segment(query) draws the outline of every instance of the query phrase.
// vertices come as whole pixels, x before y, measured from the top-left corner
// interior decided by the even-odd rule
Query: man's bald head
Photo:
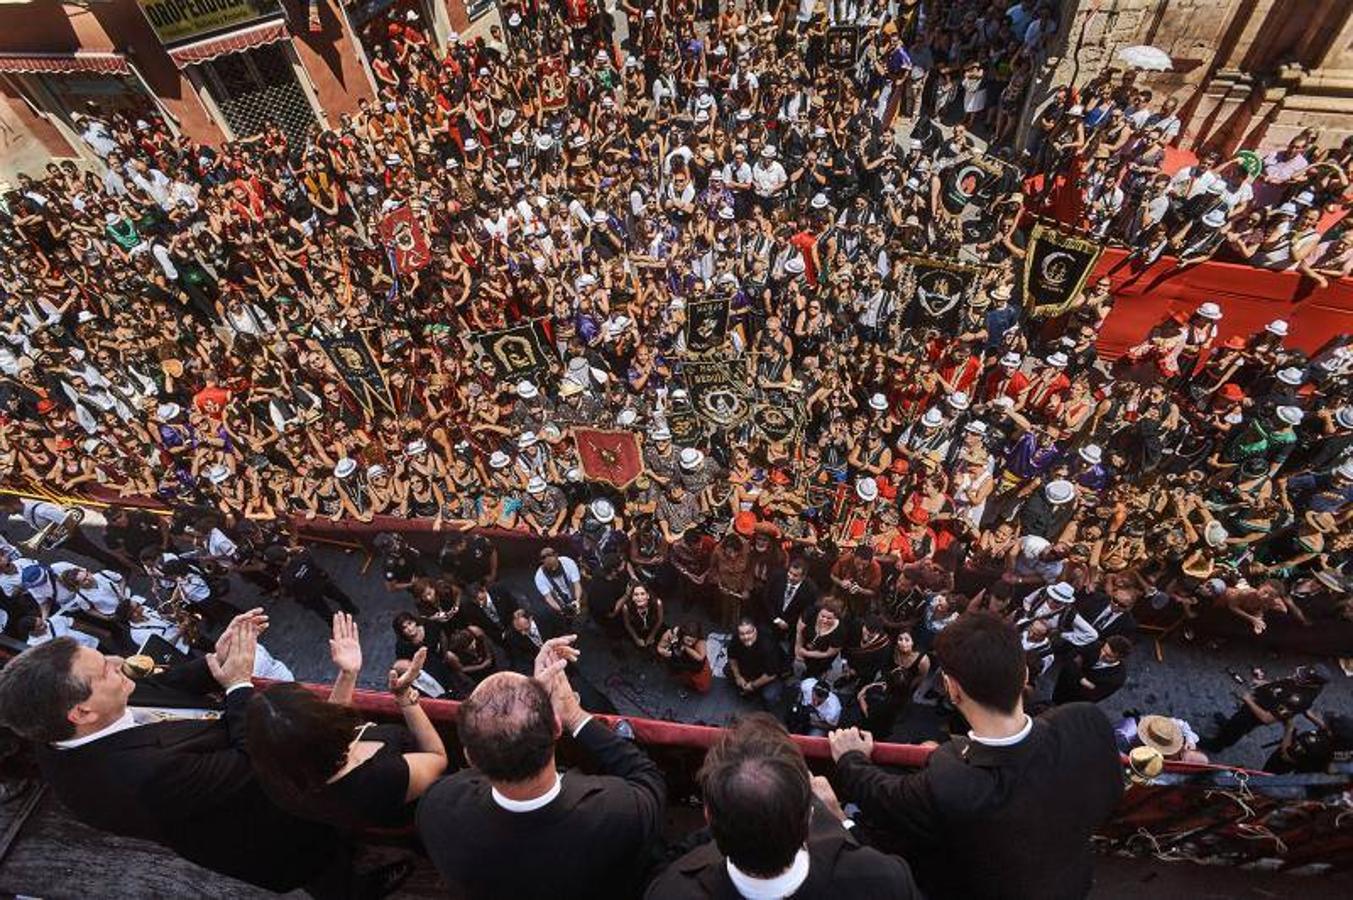
[[[812,801],[811,776],[800,751],[779,721],[761,712],[746,717],[722,732],[714,745],[710,748],[698,776],[702,788],[707,816],[716,845],[740,870],[758,877],[772,877],[786,870],[807,838]]]
[[[486,678],[460,707],[457,718],[457,729],[461,742],[472,765],[494,782],[515,783],[527,781],[553,762],[554,743],[559,733],[559,725],[551,705],[548,693],[535,680],[514,672],[501,672]]]

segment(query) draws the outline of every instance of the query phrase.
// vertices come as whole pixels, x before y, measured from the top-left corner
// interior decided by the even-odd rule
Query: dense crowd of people
[[[613,862],[568,856],[568,884],[599,878],[632,896],[651,869],[633,851],[654,832],[664,793],[651,763],[578,710],[563,670],[577,654],[565,635],[596,626],[623,653],[665,667],[686,692],[710,692],[718,677],[796,733],[830,735],[848,794],[912,868],[943,813],[932,786],[888,785],[858,755],[925,706],[960,734],[1049,742],[1026,711],[1090,743],[1205,762],[1260,725],[1284,724],[1272,771],[1321,771],[1349,745],[1348,720],[1313,709],[1328,672],[1312,666],[1275,680],[1256,672],[1240,709],[1215,723],[1188,723],[1166,710],[1112,710],[1116,732],[1092,708],[1126,684],[1145,628],[1346,657],[1353,626],[1348,567],[1353,509],[1353,350],[1337,339],[1312,355],[1293,348],[1281,317],[1253,335],[1223,337],[1224,308],[1207,298],[1160,323],[1112,364],[1097,357],[1097,337],[1116,300],[1105,276],[1053,309],[1024,302],[1025,208],[1071,190],[1090,234],[1131,248],[1134,266],[1171,254],[1184,266],[1220,254],[1326,283],[1349,273],[1353,246],[1326,218],[1343,211],[1353,148],[1322,149],[1306,134],[1281,151],[1161,170],[1181,127],[1175,105],[1115,71],[1039,104],[1021,146],[1019,120],[1058,25],[1051,3],[806,3],[622,5],[628,37],[588,4],[501,4],[503,27],[437,52],[415,17],[384,19],[371,54],[378,98],[299,144],[278,128],[215,148],[172,133],[161,119],[91,111],[79,121],[100,170],[53,164],[4,198],[0,274],[0,473],[17,495],[0,502],[44,537],[0,548],[6,635],[40,649],[39,661],[89,676],[94,706],[67,684],[50,702],[84,712],[14,730],[71,749],[129,717],[118,657],[153,649],[161,665],[197,656],[194,690],[219,682],[236,759],[221,785],[249,770],[286,815],[345,829],[409,826],[415,816],[437,867],[474,897],[494,892],[463,873],[475,858],[523,839],[511,816],[560,801],[592,822],[583,776],[554,774],[553,743],[565,729],[631,785],[615,822],[572,838],[616,851]],[[791,858],[762,857],[745,833],[756,790],[793,783],[799,810],[829,802],[773,722],[754,716],[725,736],[702,773],[715,841],[735,890],[792,870],[804,885],[816,850],[905,897],[912,876],[847,833],[775,832]],[[361,665],[356,603],[299,538],[324,521],[371,522],[388,589],[411,597],[393,623],[397,659],[389,679],[407,726],[366,728],[346,706]],[[245,695],[249,675],[290,676],[256,641],[267,620],[229,604],[229,575],[314,612],[329,630],[339,678],[328,705],[297,686]],[[641,464],[623,485],[591,476],[577,433],[587,426],[635,434]],[[447,751],[416,703],[419,695],[464,698],[459,734],[473,768],[441,781]],[[960,260],[980,273],[957,303],[912,284],[909,258]],[[483,337],[533,322],[541,364],[509,376]],[[546,544],[526,591],[505,584],[494,543],[518,535]],[[739,390],[707,407],[689,373],[717,359]],[[1017,684],[972,668],[963,646],[1004,654],[1015,642]],[[951,897],[996,875],[989,861],[921,884]],[[1026,895],[1074,896],[1089,884],[1088,860],[1053,885],[1030,873]],[[419,519],[445,535],[440,554],[421,554],[398,535],[398,519]],[[218,869],[221,859],[147,818],[136,829]],[[74,509],[87,496],[113,502],[101,541],[85,535]],[[691,896],[708,871],[678,863],[653,896]],[[782,410],[791,430],[721,414],[738,405]],[[760,788],[732,777],[746,757],[776,761]],[[687,319],[722,301],[712,348]],[[386,246],[382,223],[407,212],[401,244]],[[847,60],[832,26],[861,25]],[[1082,814],[1103,816],[1118,794],[1109,789]],[[52,561],[58,544],[99,564]],[[974,160],[992,177],[975,190],[965,180]],[[1035,793],[1062,791],[1049,763]],[[149,601],[127,586],[145,575],[155,586]],[[506,849],[494,877],[515,878]],[[170,517],[135,508],[156,499]]]

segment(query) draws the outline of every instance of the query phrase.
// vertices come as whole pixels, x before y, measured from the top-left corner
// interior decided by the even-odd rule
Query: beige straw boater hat
[[[1184,747],[1184,735],[1179,725],[1173,718],[1157,715],[1146,715],[1138,721],[1137,732],[1143,744],[1156,750],[1167,757],[1178,753]]]

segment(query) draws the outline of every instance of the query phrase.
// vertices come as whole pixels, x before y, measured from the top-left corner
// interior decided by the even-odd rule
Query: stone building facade
[[[1079,86],[1108,66],[1123,66],[1116,53],[1123,47],[1145,44],[1167,51],[1175,62],[1171,72],[1138,73],[1136,82],[1150,88],[1157,97],[1176,96],[1184,126],[1178,144],[1188,150],[1215,149],[1227,154],[1242,146],[1268,148],[1281,145],[1306,126],[1318,130],[1322,146],[1336,145],[1353,133],[1353,0],[1063,0],[1062,50],[1043,81],[1044,87],[1074,81]]]

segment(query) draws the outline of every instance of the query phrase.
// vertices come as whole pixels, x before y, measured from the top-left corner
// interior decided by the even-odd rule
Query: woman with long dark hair
[[[404,718],[404,726],[366,723],[350,704],[362,658],[356,623],[349,614],[339,613],[334,616],[330,655],[340,671],[327,702],[298,684],[283,684],[255,694],[246,711],[246,748],[261,783],[276,804],[298,816],[335,825],[352,832],[405,827],[412,823],[416,800],[446,771],[447,759],[444,744],[421,706],[414,686],[427,652],[421,648],[410,661],[398,661],[388,674],[388,685]]]

